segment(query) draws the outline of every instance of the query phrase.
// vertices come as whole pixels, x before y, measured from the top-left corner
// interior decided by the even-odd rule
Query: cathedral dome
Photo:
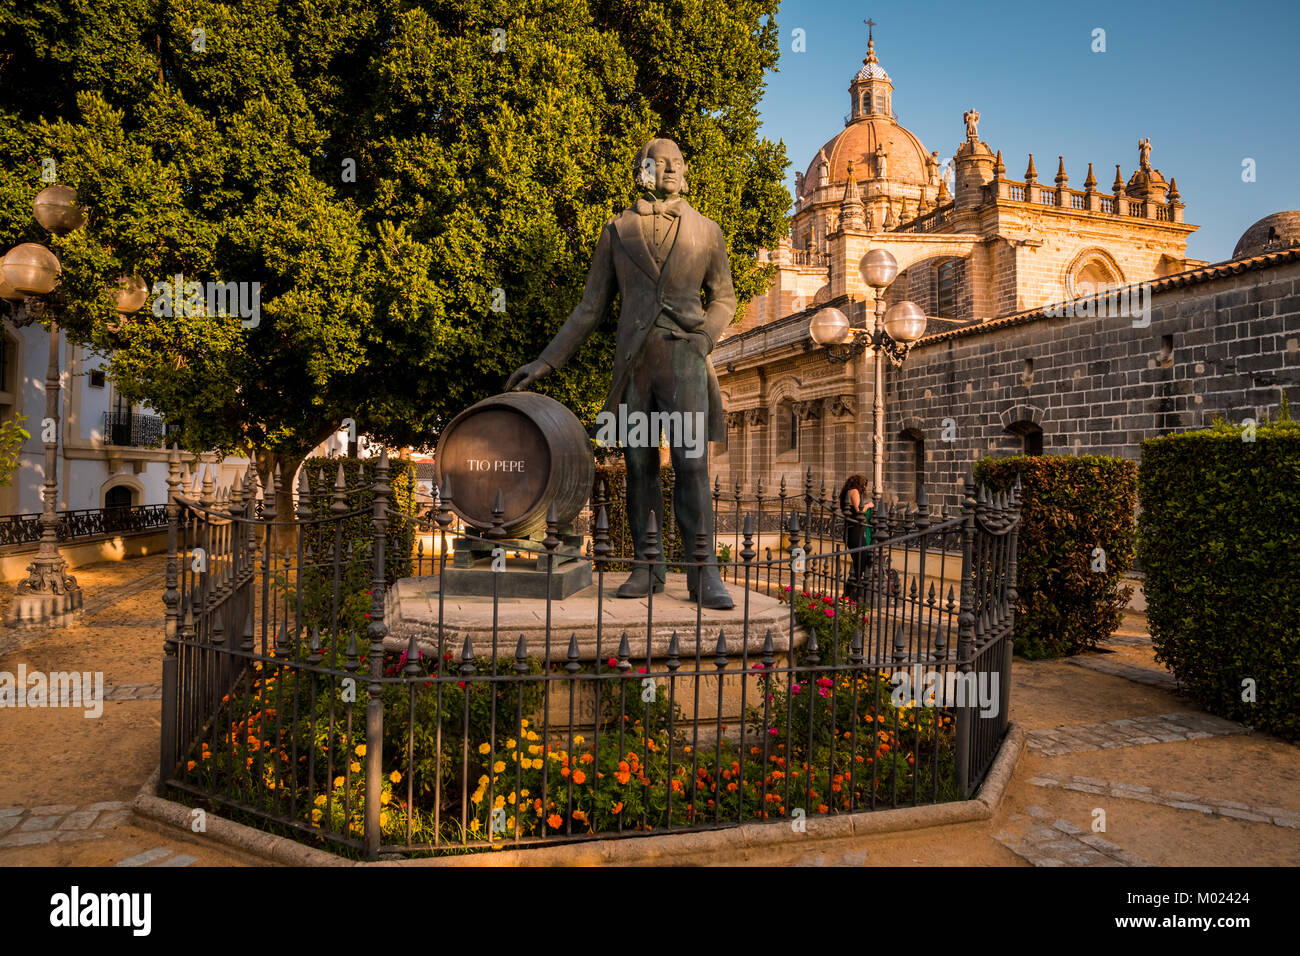
[[[842,187],[848,178],[848,163],[853,162],[858,182],[869,180],[877,174],[877,147],[882,145],[886,163],[885,180],[920,186],[928,185],[930,155],[916,136],[887,116],[871,115],[856,120],[829,141],[813,159],[803,180],[803,195],[808,196],[816,192],[819,183],[821,155],[825,154],[829,167],[830,185]]]
[[[1269,252],[1300,246],[1300,209],[1273,213],[1261,219],[1248,228],[1241,236],[1232,254],[1233,260]]]

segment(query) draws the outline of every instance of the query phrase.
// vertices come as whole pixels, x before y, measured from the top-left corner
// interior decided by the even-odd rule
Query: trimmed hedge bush
[[[1101,456],[1020,456],[983,459],[976,463],[975,478],[995,491],[1009,489],[1019,474],[1022,485],[1022,521],[1018,536],[1017,601],[1014,642],[1016,652],[1031,659],[1071,655],[1093,648],[1117,629],[1133,589],[1122,586],[1123,575],[1132,568],[1135,555],[1135,511],[1137,499],[1137,465],[1126,459]]]
[[[366,508],[367,514],[344,520],[342,537],[344,549],[351,541],[356,548],[372,539],[373,486],[378,458],[309,458],[303,462],[312,498],[312,517],[319,518],[329,517],[339,465],[343,467],[348,511]],[[416,514],[416,479],[414,465],[408,460],[390,459],[388,480],[392,490],[389,499],[390,515],[386,534],[385,577],[389,586],[398,578],[412,575],[413,570],[412,554],[415,538],[415,522],[394,513]],[[333,544],[334,526],[331,522],[310,526],[306,538],[318,562]],[[281,521],[289,516],[279,515]]]
[[[1294,740],[1300,738],[1300,423],[1288,421],[1285,412],[1283,421],[1258,424],[1251,442],[1242,427],[1218,423],[1209,429],[1144,440],[1139,483],[1143,510],[1139,525],[1140,556],[1146,575],[1147,616],[1156,655],[1207,711]]]
[[[605,503],[609,526],[610,539],[614,555],[632,555],[634,550],[627,514],[626,491],[626,469],[620,457],[597,465],[592,494],[594,499],[596,486],[603,480],[605,491]],[[660,528],[660,548],[667,563],[684,561],[680,535],[673,512],[674,472],[670,465],[661,467],[660,478],[661,492],[664,499],[664,526]],[[632,566],[625,562],[611,562],[608,570],[628,570]],[[592,518],[594,532],[594,512]]]

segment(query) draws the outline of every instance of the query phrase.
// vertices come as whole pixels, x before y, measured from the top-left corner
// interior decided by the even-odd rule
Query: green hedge
[[[1018,456],[1006,458],[984,458],[976,464],[975,477],[995,491],[1008,489],[1019,474],[1022,484],[1022,523],[1019,530],[1016,622],[1014,642],[1016,651],[1030,659],[1069,655],[1093,648],[1119,626],[1132,589],[1122,586],[1123,575],[1132,568],[1135,555],[1135,513],[1137,498],[1137,466],[1132,460],[1100,456]],[[1093,569],[1101,565],[1095,548],[1104,549],[1104,571]]]
[[[378,458],[309,458],[302,464],[309,481],[313,518],[329,517],[339,465],[343,467],[348,511],[366,508],[366,514],[344,520],[342,532],[343,546],[353,542],[354,551],[370,541],[373,534],[372,526],[373,486]],[[385,576],[389,586],[398,578],[410,576],[413,570],[412,554],[415,540],[415,523],[398,513],[414,516],[416,484],[414,465],[409,461],[397,459],[389,462],[389,484],[393,488],[389,499],[390,516],[386,535]],[[306,539],[318,561],[328,550],[334,541],[334,523],[324,523],[309,527]]]
[[[1241,427],[1218,423],[1212,428],[1143,441],[1140,491],[1143,509],[1139,527],[1140,556],[1146,576],[1147,615],[1156,655],[1207,711],[1295,740],[1300,737],[1300,424],[1286,419],[1258,425],[1251,443]],[[1248,701],[1247,681],[1254,684],[1254,702]]]
[[[621,460],[616,459],[609,462],[598,464],[593,485],[593,499],[599,482],[604,481],[606,510],[609,523],[611,545],[615,556],[631,556],[634,552],[626,505],[626,468]],[[660,548],[667,563],[684,561],[682,544],[673,511],[674,474],[670,465],[661,467],[661,490],[664,500],[664,527],[660,528]],[[624,561],[609,564],[609,570],[627,570],[632,566]],[[595,513],[592,517],[594,533]]]

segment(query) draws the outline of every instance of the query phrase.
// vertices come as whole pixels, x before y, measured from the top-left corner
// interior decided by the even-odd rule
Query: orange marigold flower
[[[561,769],[561,775],[566,778],[570,776],[571,772],[569,768],[566,766]]]
[[[574,783],[580,785],[584,783],[587,779],[585,774],[581,769],[573,771],[572,778]]]
[[[611,813],[617,814],[621,813],[624,807],[624,803],[620,801],[611,807]]]
[[[547,825],[552,829],[558,829],[562,826],[563,820],[559,814],[553,813],[547,818]]]
[[[585,823],[587,821],[587,817],[584,811],[578,810],[574,810],[571,814],[574,820]]]
[[[824,804],[818,804],[818,812],[822,814],[828,813],[830,808]]]
[[[591,753],[587,753],[582,756],[581,761],[584,764],[589,764],[593,762],[594,758]]]

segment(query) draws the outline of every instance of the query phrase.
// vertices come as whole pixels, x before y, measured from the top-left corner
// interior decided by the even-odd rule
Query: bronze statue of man
[[[653,421],[643,440],[625,441],[628,515],[637,559],[644,560],[649,513],[654,511],[659,529],[664,528],[659,472],[659,423],[678,422],[676,433],[668,436],[674,474],[674,512],[688,561],[694,553],[698,534],[705,534],[709,560],[702,568],[688,567],[688,588],[707,608],[728,609],[734,605],[720,577],[714,558],[707,444],[699,433],[707,430],[708,441],[725,440],[725,422],[719,386],[708,356],[735,314],[736,303],[725,238],[719,226],[685,201],[687,166],[677,145],[669,139],[654,139],[638,155],[636,178],[645,196],[606,224],[599,237],[581,301],[538,359],[513,372],[506,389],[523,389],[566,363],[604,317],[616,292],[621,296],[612,382],[602,414]],[[665,567],[661,561],[654,568],[638,566],[618,590],[619,597],[635,598],[663,590]],[[689,448],[680,424],[689,418],[705,427],[696,430],[700,447]]]

